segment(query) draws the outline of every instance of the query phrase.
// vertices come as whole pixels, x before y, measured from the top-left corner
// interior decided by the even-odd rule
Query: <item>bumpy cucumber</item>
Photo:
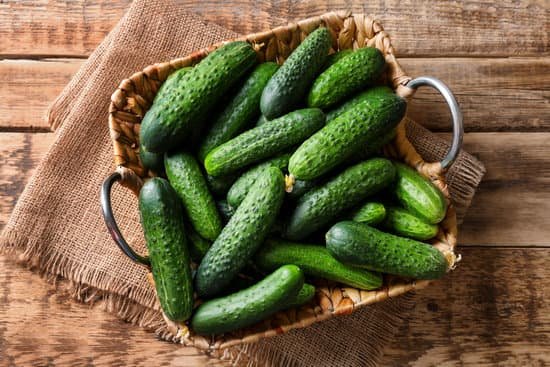
[[[160,153],[154,153],[147,151],[143,145],[140,145],[139,155],[141,162],[145,168],[152,170],[156,174],[160,176],[165,174],[164,165],[164,154]]]
[[[370,225],[375,225],[381,223],[386,217],[386,210],[385,206],[381,203],[375,202],[368,202],[360,207],[352,216],[353,221],[362,223]]]
[[[353,53],[353,49],[345,49],[338,52],[329,55],[326,60],[325,64],[324,64],[322,69],[325,70],[327,69],[343,58]]]
[[[281,267],[255,285],[228,296],[207,301],[198,307],[191,321],[191,329],[199,335],[218,334],[228,332],[254,324],[266,318],[276,312],[287,307],[290,300],[294,299],[301,289],[304,283],[303,274],[299,268],[293,265],[286,265]]]
[[[335,281],[343,284],[361,289],[369,290],[379,288],[382,284],[382,276],[363,269],[346,265],[335,259],[324,246],[294,243],[280,240],[268,240],[262,247],[255,256],[255,263],[263,269],[268,270],[273,270],[284,264],[293,264],[297,266],[307,275]]]
[[[259,103],[262,92],[266,84],[278,68],[278,64],[271,62],[267,62],[259,65],[252,71],[240,89],[216,118],[202,142],[198,152],[198,158],[202,163],[208,153],[216,147],[226,142],[240,133],[253,123],[260,115]]]
[[[260,126],[247,131],[216,148],[208,154],[205,160],[205,167],[209,175],[217,176],[229,174],[249,165],[266,159],[302,142],[324,125],[325,117],[320,109],[301,109],[293,112]]]
[[[212,296],[220,292],[246,264],[263,242],[275,221],[284,197],[284,179],[280,170],[275,167],[269,167],[258,178],[243,201],[213,244],[199,266],[195,279],[197,291],[200,296]]]
[[[405,100],[394,94],[388,87],[377,87],[368,91],[369,95],[352,109],[344,113],[332,121],[304,142],[295,152],[292,156],[289,163],[289,173],[298,179],[309,180],[319,177],[330,170],[348,159],[368,142],[373,141],[391,130],[397,125],[404,115],[406,108]]]
[[[290,154],[287,153],[269,160],[253,167],[243,174],[232,186],[228,192],[227,197],[227,201],[230,206],[234,208],[237,208],[246,196],[250,188],[254,183],[259,175],[261,175],[262,171],[272,166],[276,167],[283,171],[287,169]]]
[[[261,97],[260,107],[263,115],[270,120],[288,113],[302,101],[306,95],[312,83],[326,60],[331,43],[331,37],[329,31],[325,28],[319,28],[311,33],[290,55],[269,81],[264,90]]]
[[[380,231],[361,223],[345,221],[334,225],[326,234],[326,244],[330,253],[342,262],[380,272],[419,279],[437,279],[444,275],[448,265],[446,259],[435,247],[410,239],[400,237]]]
[[[373,47],[366,47],[357,50],[337,61],[321,74],[315,81],[308,95],[308,105],[311,107],[317,107],[323,109],[331,107],[351,95],[371,84],[382,74],[385,66],[385,62],[384,57],[378,49]]]
[[[213,198],[208,189],[207,183],[196,160],[189,153],[177,153],[165,156],[165,164],[167,176],[171,184],[183,202],[186,213],[194,228],[198,234],[207,239],[214,240],[220,234],[222,227],[222,222]]]
[[[429,223],[422,219],[417,217],[408,211],[404,209],[396,207],[389,207],[387,210],[387,215],[384,222],[385,227],[389,229],[393,232],[399,235],[419,240],[425,240],[433,238],[438,233],[438,226],[434,224]]]
[[[225,223],[227,223],[234,214],[235,213],[235,209],[225,200],[220,200],[216,202],[218,210],[219,211]]]
[[[302,305],[310,301],[315,295],[316,290],[314,286],[310,284],[304,283],[298,294],[294,297],[291,297],[287,303],[283,308],[288,308],[297,307]]]
[[[141,220],[149,254],[150,263],[160,304],[166,316],[173,321],[184,321],[191,316],[193,305],[193,298],[192,277],[186,237],[184,229],[182,205],[177,195],[168,182],[164,179],[157,177],[147,181],[141,189],[139,197],[139,205]]]
[[[256,62],[256,54],[251,45],[245,42],[233,42],[225,45],[211,53],[189,71],[183,74],[176,84],[165,93],[158,95],[144,117],[140,128],[141,142],[149,152],[165,152],[177,148],[190,135],[192,128],[198,126],[219,100]]]
[[[397,171],[397,179],[395,187],[395,194],[402,205],[412,213],[432,224],[438,224],[445,216],[447,208],[447,202],[442,192],[433,184],[427,179],[411,168],[403,164],[395,162],[395,166]]]
[[[327,225],[344,211],[352,207],[359,202],[374,194],[390,184],[395,178],[395,169],[389,160],[381,158],[375,158],[350,167],[326,183],[309,191],[297,201],[296,207],[290,217],[285,233],[287,238],[296,240],[304,238]]]

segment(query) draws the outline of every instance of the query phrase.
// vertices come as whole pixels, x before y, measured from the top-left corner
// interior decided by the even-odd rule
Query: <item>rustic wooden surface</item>
[[[453,274],[419,293],[415,305],[395,340],[387,346],[383,364],[400,366],[457,365],[550,365],[550,272],[547,265],[550,260],[550,87],[549,4],[544,0],[463,1],[445,2],[394,0],[379,2],[345,1],[312,1],[178,0],[181,5],[212,21],[242,33],[256,31],[334,9],[348,9],[374,14],[391,34],[404,67],[410,75],[430,74],[445,80],[454,91],[463,109],[466,123],[465,149],[477,156],[486,164],[488,171],[460,232],[459,242],[464,260]],[[0,229],[6,221],[19,195],[32,172],[53,141],[53,136],[43,118],[46,108],[128,7],[130,0],[24,1],[1,0],[0,5],[0,208]],[[156,341],[152,335],[95,308],[76,303],[61,289],[55,290],[36,275],[0,256],[0,366],[55,365],[174,365],[189,366],[218,364],[194,350]],[[414,119],[445,135],[449,131],[447,111],[436,94],[423,91],[417,94],[410,111]]]

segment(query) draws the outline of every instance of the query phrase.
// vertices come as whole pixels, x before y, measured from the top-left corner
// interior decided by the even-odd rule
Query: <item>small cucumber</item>
[[[353,53],[353,49],[344,49],[329,55],[326,60],[325,64],[323,66],[323,70],[327,69],[343,58]]]
[[[406,106],[405,100],[394,94],[388,87],[377,87],[368,91],[369,95],[352,109],[344,113],[329,123],[304,142],[294,153],[289,162],[289,173],[297,179],[310,180],[321,176],[349,158],[364,147],[367,142],[376,140],[396,126],[405,114]]]
[[[301,109],[293,112],[260,126],[247,131],[216,148],[208,154],[205,160],[205,167],[209,175],[217,176],[229,174],[249,165],[264,160],[284,151],[289,148],[302,142],[324,125],[325,117],[320,109]]]
[[[262,171],[272,166],[279,168],[282,171],[286,171],[290,154],[287,153],[269,160],[253,167],[243,174],[232,186],[229,190],[227,196],[227,202],[232,208],[237,208],[246,196],[250,188],[254,183]]]
[[[195,229],[200,236],[209,240],[215,240],[221,231],[222,227],[222,222],[213,198],[208,189],[207,183],[195,158],[187,153],[174,153],[176,154],[166,155],[165,160],[166,173],[171,184],[183,202],[187,216]]]
[[[432,183],[427,179],[411,168],[403,164],[395,162],[394,164],[397,172],[397,178],[395,188],[395,194],[402,205],[412,213],[421,218],[425,219],[428,223],[435,224],[439,223],[445,217],[447,209],[447,202],[442,192]]]
[[[208,297],[219,293],[239,272],[247,263],[265,239],[276,219],[284,197],[284,179],[280,170],[275,167],[269,167],[257,179],[245,198],[204,257],[198,269],[195,279],[196,288],[199,295]]]
[[[194,301],[193,297],[192,276],[183,219],[183,211],[181,203],[176,193],[165,179],[156,177],[146,181],[139,194],[139,207],[143,229],[148,249],[152,272],[158,297],[162,308],[165,314],[169,319],[179,322],[187,320],[191,315]]]
[[[224,176],[212,176],[207,174],[206,179],[208,187],[214,196],[219,197],[225,197],[228,191],[233,184],[238,178],[238,174],[232,174]]]
[[[227,296],[207,301],[198,307],[191,321],[191,327],[194,332],[200,335],[217,334],[228,332],[254,324],[283,309],[288,307],[289,301],[295,299],[302,288],[304,283],[304,276],[300,269],[293,265],[284,265],[253,286]]]
[[[344,221],[334,225],[326,234],[326,242],[329,252],[342,262],[372,270],[390,274],[419,279],[437,279],[444,275],[447,269],[447,262],[444,256],[434,247],[418,241],[389,234],[363,224],[349,221]]]
[[[350,167],[326,183],[309,191],[297,201],[296,207],[290,217],[285,233],[287,238],[294,240],[302,239],[322,228],[340,215],[344,211],[352,207],[357,203],[376,193],[393,182],[395,175],[395,169],[389,160],[381,158],[375,158]]]
[[[360,207],[352,216],[352,220],[356,222],[363,223],[369,225],[375,225],[381,223],[386,217],[386,211],[385,207],[382,203],[374,202],[368,202]]]
[[[198,151],[198,159],[203,162],[207,154],[216,147],[226,142],[239,134],[254,122],[260,114],[259,103],[262,92],[266,84],[278,68],[278,64],[271,62],[267,62],[258,65],[250,74],[240,89],[216,118],[205,137]]]
[[[147,151],[143,145],[140,145],[139,155],[141,162],[144,167],[149,169],[153,171],[156,175],[161,176],[165,175],[164,162],[164,154],[160,153],[154,153]]]
[[[376,289],[382,285],[382,277],[379,275],[360,268],[350,266],[342,263],[331,256],[326,247],[322,246],[305,244],[294,243],[280,240],[268,240],[255,256],[255,263],[262,268],[269,271],[275,269],[284,264],[293,264],[297,266],[307,275],[326,279],[338,282],[349,286],[367,290]]]
[[[224,222],[227,223],[234,214],[235,210],[226,200],[220,200],[216,203],[219,213],[220,213],[222,217]]]
[[[353,94],[371,84],[381,76],[385,66],[385,59],[381,52],[374,47],[361,48],[338,60],[320,75],[315,81],[308,95],[308,106],[317,108],[326,109],[338,103]]]
[[[267,119],[271,120],[287,113],[294,109],[305,97],[312,83],[325,62],[331,45],[331,37],[329,31],[325,28],[319,28],[307,36],[304,40],[290,55],[269,81],[262,93],[260,105],[262,113]]]
[[[404,209],[396,207],[389,207],[387,210],[387,215],[384,222],[384,226],[396,234],[418,240],[427,240],[433,238],[438,232],[438,225],[428,223],[424,220],[417,217],[408,211]]]
[[[298,307],[310,301],[315,295],[316,290],[314,286],[310,284],[304,283],[298,294],[294,297],[290,298],[284,308],[289,308]]]

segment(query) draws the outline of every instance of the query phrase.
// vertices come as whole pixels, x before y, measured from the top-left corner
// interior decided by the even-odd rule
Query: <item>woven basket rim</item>
[[[123,80],[112,95],[109,110],[109,129],[113,144],[116,169],[122,176],[121,184],[130,189],[137,195],[144,179],[152,174],[140,165],[138,152],[139,144],[139,126],[159,87],[171,72],[182,67],[195,64],[215,49],[228,42],[237,41],[247,41],[253,45],[262,62],[276,57],[278,61],[286,56],[278,53],[278,43],[282,42],[291,51],[308,33],[321,26],[327,27],[333,36],[335,50],[371,46],[379,48],[384,53],[388,68],[388,79],[396,93],[405,98],[413,97],[414,89],[405,86],[411,79],[403,70],[396,59],[390,38],[381,25],[374,17],[363,14],[353,14],[349,10],[326,13],[264,31],[221,42],[194,52],[187,56],[151,65]],[[328,284],[317,291],[317,305],[305,305],[290,316],[283,310],[270,319],[277,319],[274,325],[266,321],[264,326],[248,328],[232,333],[211,338],[194,335],[183,325],[178,325],[167,320],[168,329],[172,339],[205,350],[215,351],[240,344],[255,342],[263,338],[280,334],[291,329],[305,327],[313,323],[338,315],[351,313],[357,308],[426,287],[431,281],[405,281],[398,278],[390,278],[382,288],[374,291],[363,291],[345,286]],[[456,245],[457,228],[456,215],[444,177],[445,171],[439,162],[425,163],[408,139],[406,133],[406,124],[409,120],[406,116],[398,127],[395,141],[384,149],[386,155],[403,161],[431,180],[444,194],[449,204],[445,219],[440,224],[440,230],[433,243],[447,258],[450,270],[458,260],[453,250]]]

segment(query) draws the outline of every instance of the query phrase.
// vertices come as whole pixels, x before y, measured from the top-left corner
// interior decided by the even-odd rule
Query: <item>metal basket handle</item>
[[[406,86],[416,90],[421,86],[429,86],[434,88],[443,96],[447,103],[451,112],[453,127],[453,132],[452,143],[450,148],[446,155],[440,163],[443,169],[448,169],[453,164],[457,157],[462,146],[463,134],[463,117],[458,104],[454,96],[451,91],[443,82],[436,78],[427,76],[422,76],[409,81]]]
[[[114,218],[111,203],[111,191],[113,184],[122,178],[121,173],[115,172],[107,177],[104,181],[101,188],[101,204],[103,217],[110,234],[115,242],[125,255],[135,262],[148,268],[150,268],[150,262],[148,258],[140,255],[133,250],[123,237]]]

